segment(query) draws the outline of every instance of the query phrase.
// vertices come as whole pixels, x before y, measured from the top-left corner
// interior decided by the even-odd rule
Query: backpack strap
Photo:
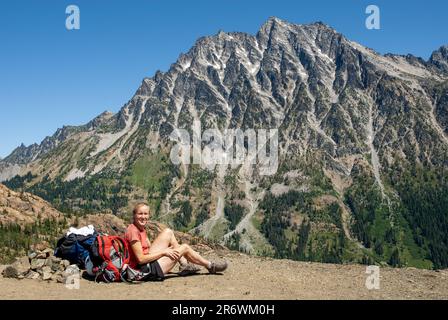
[[[110,251],[112,244],[111,237],[105,236],[98,236],[98,240],[99,254],[103,261],[109,261],[110,259]]]

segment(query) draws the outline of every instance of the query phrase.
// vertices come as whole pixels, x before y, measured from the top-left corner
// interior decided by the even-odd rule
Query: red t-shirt
[[[134,241],[138,241],[141,243],[143,252],[145,255],[149,254],[149,247],[147,235],[145,230],[141,231],[133,224],[132,224],[128,226],[128,227],[125,234],[125,238],[129,245],[130,257],[130,262],[129,264],[131,268],[136,268],[138,265],[138,261],[131,247],[132,242]]]

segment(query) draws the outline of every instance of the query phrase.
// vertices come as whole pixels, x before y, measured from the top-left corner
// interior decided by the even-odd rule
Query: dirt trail
[[[182,300],[233,299],[251,300],[256,299],[375,299],[448,299],[448,269],[437,272],[428,270],[380,268],[380,290],[368,290],[365,285],[367,275],[365,265],[338,265],[301,262],[254,257],[232,252],[224,256],[230,263],[230,269],[222,275],[209,275],[204,271],[200,275],[181,277],[174,275],[162,282],[150,282],[131,285],[122,283],[114,284],[98,284],[82,279],[79,290],[68,290],[63,284],[51,283],[35,280],[21,280],[0,278],[0,299],[47,299],[51,300],[94,299],[116,300],[121,299],[178,299]]]

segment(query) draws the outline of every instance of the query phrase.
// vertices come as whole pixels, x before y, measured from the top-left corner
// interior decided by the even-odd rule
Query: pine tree
[[[399,250],[396,248],[393,252],[389,260],[389,265],[396,267],[400,266],[401,264],[400,258],[399,255]]]

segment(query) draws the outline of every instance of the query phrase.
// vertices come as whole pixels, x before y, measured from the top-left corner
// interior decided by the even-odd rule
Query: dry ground
[[[400,269],[380,268],[380,290],[368,290],[365,284],[367,276],[365,265],[339,265],[301,262],[254,257],[232,252],[224,254],[231,266],[223,275],[210,275],[205,271],[198,275],[186,277],[171,275],[163,282],[150,282],[132,285],[123,283],[111,284],[98,284],[82,279],[79,290],[69,290],[62,284],[45,282],[37,280],[21,280],[0,278],[0,299],[47,299],[51,300],[92,299],[176,299],[180,300],[199,299],[238,299],[245,300],[262,299],[287,300],[296,299],[448,299],[448,270],[434,271],[409,268]]]

